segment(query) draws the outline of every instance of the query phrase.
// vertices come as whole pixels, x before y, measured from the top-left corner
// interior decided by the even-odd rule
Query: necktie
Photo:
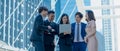
[[[79,22],[77,25],[77,41],[79,41]]]

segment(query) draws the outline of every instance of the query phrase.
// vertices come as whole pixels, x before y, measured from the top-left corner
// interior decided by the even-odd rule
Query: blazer
[[[46,26],[44,26],[44,22],[42,17],[43,16],[39,15],[35,18],[33,29],[30,39],[30,41],[43,41],[43,37],[45,29],[46,30],[48,30],[48,27]]]
[[[86,35],[85,27],[86,29],[86,24],[81,22],[81,35],[83,39],[84,39],[84,38]],[[72,35],[74,41],[75,28],[76,23],[72,23]]]
[[[48,30],[44,32],[44,44],[47,45],[54,45],[54,41],[53,43],[54,39],[54,37],[57,33],[57,24],[55,22],[51,22],[51,24],[47,19],[45,22],[44,20],[44,25],[46,26],[50,26],[56,31],[52,32],[51,30]],[[48,31],[49,31],[50,34],[48,34]]]

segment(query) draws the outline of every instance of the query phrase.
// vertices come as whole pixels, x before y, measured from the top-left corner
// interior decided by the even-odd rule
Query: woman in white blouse
[[[87,43],[88,51],[98,51],[98,43],[96,37],[96,26],[95,19],[93,11],[89,10],[87,10],[86,13],[86,20],[88,24],[87,24],[86,28],[86,32],[87,34],[85,38],[85,42]]]

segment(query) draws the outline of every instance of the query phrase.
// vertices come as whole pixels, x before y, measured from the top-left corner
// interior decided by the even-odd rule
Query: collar
[[[79,26],[81,23],[80,21]],[[77,21],[76,24],[78,24]]]

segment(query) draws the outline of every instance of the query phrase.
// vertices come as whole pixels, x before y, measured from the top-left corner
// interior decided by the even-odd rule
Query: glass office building
[[[70,21],[71,23],[75,22],[75,13],[79,11],[85,15],[85,10],[93,10],[96,18],[97,34],[98,43],[99,47],[98,46],[98,51],[120,51],[120,42],[119,38],[120,27],[120,23],[119,25],[120,19],[120,0],[0,0],[0,40],[6,43],[10,46],[17,48],[24,49],[30,51],[34,51],[34,49],[31,44],[31,42],[29,40],[32,30],[32,29],[36,15],[38,15],[37,8],[41,6],[45,6],[50,10],[54,10],[56,15],[55,16],[55,22],[58,23],[60,18],[63,13],[67,13],[69,16]],[[86,23],[85,18],[85,16],[82,20],[82,22]],[[57,46],[55,50],[58,51],[59,51],[59,47]]]
[[[0,0],[0,40],[4,41],[5,42],[10,46],[18,48],[21,48],[33,51],[31,47],[32,47],[30,42],[29,40],[32,30],[33,25],[34,23],[34,19],[36,16],[37,14],[38,16],[37,9],[39,6],[45,6],[49,8],[50,10],[50,4],[51,4],[50,0]],[[44,5],[47,3],[49,5]]]

